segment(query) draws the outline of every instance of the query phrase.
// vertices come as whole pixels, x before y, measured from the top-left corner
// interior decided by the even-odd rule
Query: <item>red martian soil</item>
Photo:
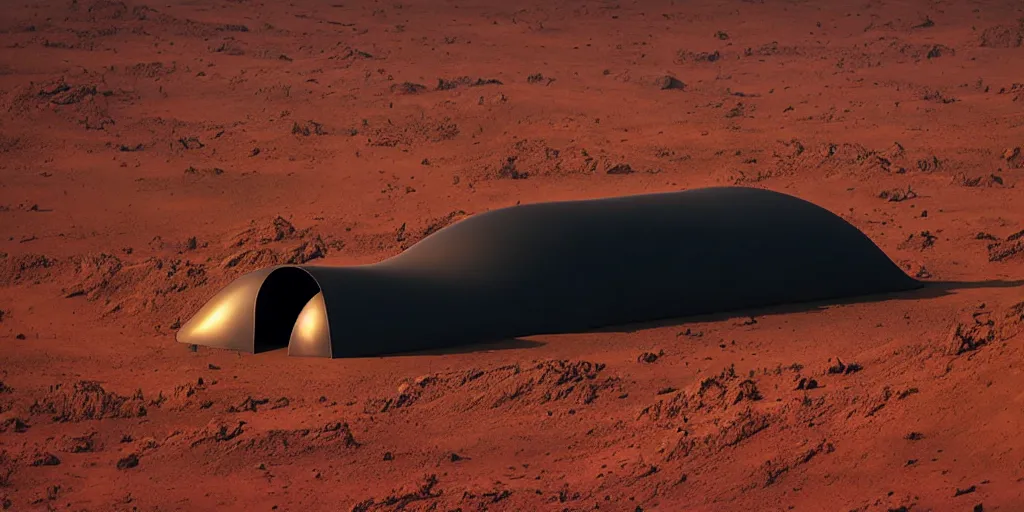
[[[882,0],[811,2],[797,0],[504,2],[474,1],[45,0],[3,2],[0,28],[0,506],[15,511],[668,511],[1024,511],[1024,5],[1018,1]],[[424,354],[352,360],[290,358],[281,350],[254,356],[175,343],[174,331],[221,287],[247,271],[278,263],[358,264],[384,259],[464,216],[514,204],[693,188],[738,184],[787,192],[823,205],[863,230],[910,274],[936,285],[886,300],[781,308],[573,335],[544,336]]]

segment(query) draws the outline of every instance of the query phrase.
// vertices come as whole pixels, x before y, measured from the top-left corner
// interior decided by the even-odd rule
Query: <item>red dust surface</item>
[[[1024,6],[1015,1],[876,0],[813,2],[791,0],[510,2],[474,1],[45,0],[3,3],[0,24],[0,503],[7,510],[546,511],[956,511],[1024,511],[1024,72]],[[913,275],[942,285],[883,301],[795,307],[575,335],[546,336],[426,354],[355,360],[291,359],[282,351],[254,356],[177,344],[173,331],[222,286],[246,271],[277,263],[355,264],[382,260],[461,217],[519,203],[685,189],[713,185],[751,185],[795,194],[842,214]]]

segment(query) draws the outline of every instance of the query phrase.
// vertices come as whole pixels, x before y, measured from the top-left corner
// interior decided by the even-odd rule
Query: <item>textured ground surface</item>
[[[1013,1],[795,1],[579,2],[170,0],[166,2],[48,1],[5,3],[0,25],[0,505],[11,510],[672,511],[782,510],[1011,511],[1024,509],[1024,157],[1024,74],[1024,7]],[[721,184],[756,186],[798,194],[848,218],[913,275],[943,284],[891,300],[767,311],[624,331],[537,338],[433,354],[362,360],[305,360],[275,352],[254,357],[175,344],[173,330],[221,286],[247,270],[279,262],[362,263],[387,257],[465,215],[522,202],[671,190]]]

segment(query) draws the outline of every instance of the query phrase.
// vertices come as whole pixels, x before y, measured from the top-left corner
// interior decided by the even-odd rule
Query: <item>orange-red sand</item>
[[[1013,1],[581,1],[577,2],[169,0],[165,2],[49,1],[5,3],[0,14],[0,505],[7,510],[488,511],[1016,511],[1024,510],[1024,86],[1024,5]],[[283,350],[257,356],[178,345],[173,331],[211,295],[243,272],[284,261],[351,265],[385,259],[462,216],[523,202],[607,196],[730,184],[794,193],[845,216],[915,277],[944,284],[884,301],[790,308],[577,335],[547,336],[427,354],[360,360],[289,359]]]

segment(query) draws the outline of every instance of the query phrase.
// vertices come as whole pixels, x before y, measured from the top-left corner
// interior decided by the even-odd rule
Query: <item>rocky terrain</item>
[[[805,2],[795,0],[522,2],[170,0],[45,0],[11,4],[0,11],[0,509],[96,511],[247,510],[437,511],[1014,511],[1024,509],[1024,76],[1024,5],[1013,1],[884,0]],[[423,354],[344,360],[289,358],[282,350],[254,356],[177,344],[173,332],[222,286],[249,270],[280,263],[360,264],[387,258],[467,215],[521,203],[686,189],[714,185],[762,187],[794,194],[830,209],[861,229],[911,275],[933,284],[924,290],[887,298],[784,307],[560,336],[541,336]]]

